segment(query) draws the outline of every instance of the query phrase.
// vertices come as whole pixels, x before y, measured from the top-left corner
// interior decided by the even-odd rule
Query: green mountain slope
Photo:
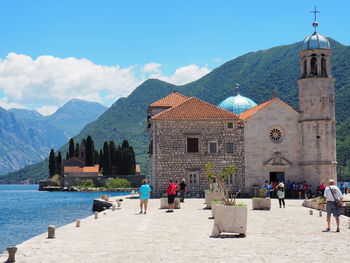
[[[133,145],[137,156],[137,162],[142,165],[143,171],[147,171],[147,152],[148,136],[146,130],[147,120],[146,111],[148,104],[165,96],[174,89],[188,96],[194,96],[216,105],[222,100],[235,93],[234,86],[238,82],[241,86],[240,94],[252,98],[256,103],[261,103],[271,98],[273,90],[276,90],[279,97],[297,109],[298,99],[297,80],[299,76],[299,58],[300,42],[289,45],[276,47],[266,50],[248,53],[224,64],[200,79],[186,85],[176,86],[157,80],[147,80],[126,98],[119,99],[116,103],[95,121],[87,125],[75,139],[79,140],[88,135],[92,136],[99,148],[104,140],[114,140],[118,142],[125,138]],[[350,143],[350,133],[346,126],[341,124],[348,122],[350,127],[350,119],[347,113],[350,109],[350,105],[348,101],[350,97],[350,48],[330,39],[331,46],[333,50],[333,74],[336,79],[336,107],[338,126],[338,134],[342,134],[343,141],[348,141],[343,146],[342,150],[338,151],[338,158],[345,165],[350,157],[344,157]],[[43,172],[40,176],[45,178],[47,173]],[[19,171],[15,176],[19,176],[23,172]]]

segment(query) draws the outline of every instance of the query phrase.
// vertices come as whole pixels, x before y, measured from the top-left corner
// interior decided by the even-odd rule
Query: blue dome
[[[319,34],[316,32],[313,33],[313,34],[306,37],[303,42],[302,49],[302,50],[319,49],[330,49],[330,45],[328,40],[323,35]]]
[[[238,93],[238,95],[227,98],[221,102],[218,106],[218,107],[232,112],[236,114],[239,114],[253,107],[257,106],[257,104],[255,102],[248,98],[240,95]]]

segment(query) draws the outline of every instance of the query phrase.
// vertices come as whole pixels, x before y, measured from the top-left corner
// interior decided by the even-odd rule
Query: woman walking
[[[277,186],[277,196],[279,201],[279,205],[281,209],[282,208],[282,204],[283,204],[283,208],[285,208],[285,192],[284,185],[285,184],[281,183]]]

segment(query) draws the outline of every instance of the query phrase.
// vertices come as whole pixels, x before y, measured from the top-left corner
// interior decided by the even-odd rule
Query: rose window
[[[270,135],[269,133],[270,139],[273,141],[271,142],[278,143],[282,140],[282,132],[281,130],[277,128],[274,128],[270,130]]]

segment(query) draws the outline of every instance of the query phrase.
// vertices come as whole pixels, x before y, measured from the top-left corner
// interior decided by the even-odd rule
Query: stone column
[[[50,225],[48,228],[48,238],[51,239],[55,238],[55,226],[54,225]]]
[[[17,247],[7,247],[8,254],[9,254],[8,258],[6,262],[15,262],[15,254],[17,250]]]

